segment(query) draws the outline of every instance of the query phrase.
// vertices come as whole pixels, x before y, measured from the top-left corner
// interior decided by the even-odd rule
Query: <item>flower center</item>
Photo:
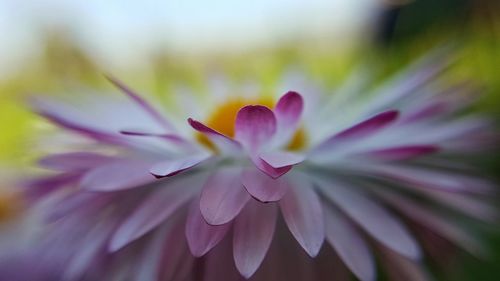
[[[211,114],[206,121],[206,125],[225,135],[230,137],[234,137],[235,131],[235,121],[238,111],[243,107],[250,104],[256,104],[266,106],[273,109],[275,101],[268,97],[262,97],[256,99],[250,100],[238,98],[236,99],[231,99],[222,104],[213,112]],[[286,147],[286,149],[294,151],[302,149],[306,145],[307,139],[305,132],[303,128],[299,128],[294,135]],[[200,133],[196,133],[196,138],[198,142],[212,150],[215,151],[217,150],[214,144],[204,135]]]

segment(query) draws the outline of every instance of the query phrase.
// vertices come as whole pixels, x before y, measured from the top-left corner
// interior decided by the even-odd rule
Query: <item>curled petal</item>
[[[187,157],[165,161],[156,164],[150,169],[150,173],[157,177],[167,177],[175,175],[181,172],[191,168],[195,166],[201,162],[209,158],[209,155],[205,154],[201,154],[199,155],[189,156]]]
[[[226,152],[230,153],[240,151],[241,147],[240,143],[223,134],[218,132],[202,123],[189,117],[188,122],[192,128],[208,137],[217,147],[219,151]]]
[[[292,166],[301,162],[305,159],[304,155],[296,153],[285,151],[273,151],[271,152],[265,152],[260,154],[260,158],[272,167],[275,168],[282,168]]]
[[[237,115],[235,126],[235,139],[241,143],[252,152],[257,152],[265,143],[269,142],[276,132],[277,123],[273,112],[268,107],[257,105],[251,105],[241,108]]]

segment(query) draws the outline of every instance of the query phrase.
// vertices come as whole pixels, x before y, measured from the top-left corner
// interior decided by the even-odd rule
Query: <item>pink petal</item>
[[[147,113],[156,121],[166,129],[170,131],[175,129],[170,122],[152,106],[145,100],[132,90],[120,81],[115,78],[108,76],[105,77],[124,93]]]
[[[364,240],[353,225],[340,213],[331,207],[326,206],[323,208],[325,219],[325,225],[326,239],[333,247],[348,268],[362,281],[375,280],[375,271],[374,260],[371,252]]]
[[[378,114],[359,123],[336,134],[330,137],[316,148],[316,150],[321,150],[329,147],[336,144],[340,141],[344,141],[350,139],[366,137],[375,133],[389,125],[395,121],[399,115],[398,111],[390,110]]]
[[[252,152],[256,152],[267,142],[273,137],[276,131],[277,123],[273,112],[268,107],[257,105],[250,105],[244,107],[238,112],[235,123],[235,139]]]
[[[234,224],[233,245],[233,253],[236,266],[240,273],[246,278],[250,278],[260,266],[268,250],[272,240],[275,228],[277,216],[277,210],[275,205],[271,204],[263,204],[251,199],[247,205],[236,219]]]
[[[438,147],[433,145],[411,145],[407,146],[395,147],[377,150],[359,153],[359,156],[364,157],[368,156],[387,161],[396,161],[409,159],[418,157],[423,156],[429,154],[435,153],[438,151]]]
[[[53,102],[49,100],[41,100],[35,99],[31,102],[35,112],[57,125],[64,128],[98,141],[113,144],[118,144],[122,145],[126,143],[117,136],[85,124],[86,120],[79,120],[74,116],[74,112],[64,104]]]
[[[101,165],[114,159],[113,157],[103,155],[95,153],[83,152],[69,152],[71,153],[66,153],[50,155],[40,160],[39,163],[42,167],[48,168],[60,171],[74,171],[85,170]]]
[[[275,179],[269,177],[269,176],[254,168],[248,168],[243,171],[241,179],[244,186],[249,193],[254,197],[260,201],[265,202],[271,202],[280,200],[284,195],[288,188],[288,184],[285,179],[281,178]]]
[[[154,182],[155,178],[149,173],[150,163],[134,161],[122,160],[123,161],[114,162],[97,167],[91,170],[84,175],[80,182],[80,184],[83,189],[95,191],[113,191],[134,188]]]
[[[160,264],[160,272],[158,280],[187,280],[186,278],[190,273],[195,262],[195,259],[190,252],[187,242],[185,232],[185,223],[183,219],[178,223],[174,224],[172,228],[166,237],[166,240],[162,249],[163,255]]]
[[[281,168],[290,166],[295,165],[303,161],[304,161],[305,157],[304,155],[296,153],[284,151],[273,151],[271,152],[264,152],[260,154],[260,158],[268,164],[274,168]]]
[[[202,182],[199,176],[177,178],[165,183],[166,184],[149,195],[119,227],[111,239],[109,247],[110,251],[116,251],[155,228],[164,221],[189,200],[193,198],[194,194],[198,191]]]
[[[230,152],[228,153],[239,151],[241,148],[241,144],[236,141],[227,136],[226,136],[207,126],[202,123],[189,117],[188,122],[192,128],[208,137],[217,147],[221,151],[226,152]]]
[[[318,184],[325,196],[333,202],[362,228],[378,241],[388,247],[410,258],[417,259],[420,257],[420,249],[416,241],[410,234],[406,228],[397,218],[380,206],[372,199],[367,198],[361,194],[354,191],[355,187],[348,187],[339,182],[333,182],[330,178],[329,180],[316,178]]]
[[[292,165],[278,168],[273,167],[263,160],[257,157],[251,157],[251,159],[255,166],[260,170],[269,176],[275,179],[280,177],[288,172],[292,169]]]
[[[203,188],[200,201],[200,209],[203,216],[208,223],[212,225],[217,225],[224,224],[232,220],[242,209],[250,198],[248,193],[241,184],[241,170],[237,168],[228,168],[224,169],[220,169],[210,176]]]
[[[224,237],[230,228],[231,224],[230,223],[221,225],[209,225],[202,216],[199,206],[196,201],[191,207],[188,216],[186,224],[186,237],[191,253],[196,257],[200,257],[204,255],[219,243]]]
[[[324,238],[324,225],[322,209],[319,198],[315,192],[311,183],[301,179],[295,178],[294,183],[284,196],[279,202],[284,219],[289,229],[292,234],[302,247],[311,257],[315,257],[318,253],[322,245]]]
[[[276,116],[277,122],[277,136],[279,139],[278,141],[280,145],[284,143],[290,139],[296,130],[299,124],[300,118],[303,110],[304,104],[303,99],[301,95],[293,91],[289,91],[283,96],[279,100],[275,107],[274,111]]]
[[[196,155],[175,159],[164,161],[156,164],[149,170],[151,174],[157,177],[167,177],[175,175],[181,172],[191,168],[195,166],[201,162],[209,158],[209,155],[205,154],[199,154],[201,155]]]

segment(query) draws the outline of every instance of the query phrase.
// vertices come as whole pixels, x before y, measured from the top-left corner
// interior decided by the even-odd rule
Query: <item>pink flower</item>
[[[290,91],[280,97],[274,106],[254,104],[255,99],[240,108],[233,120],[230,113],[211,110],[217,117],[201,120],[190,118],[185,123],[167,117],[117,80],[109,79],[128,96],[132,103],[111,102],[101,97],[92,97],[92,110],[86,111],[83,104],[71,105],[47,100],[34,101],[36,111],[60,127],[92,140],[80,149],[43,158],[39,165],[57,172],[31,183],[28,193],[33,198],[53,198],[43,206],[50,223],[29,255],[49,264],[66,280],[123,280],[123,276],[135,280],[312,280],[349,279],[344,266],[360,280],[376,279],[375,252],[391,274],[427,274],[420,261],[426,241],[418,238],[422,229],[426,229],[475,253],[481,250],[472,237],[436,208],[441,207],[482,220],[493,220],[497,213],[481,199],[492,193],[492,186],[467,165],[468,156],[476,154],[491,140],[485,118],[459,113],[470,103],[460,92],[467,88],[437,90],[429,83],[443,68],[443,64],[423,62],[365,96],[346,91],[331,95]],[[232,107],[219,104],[220,110]],[[229,128],[226,133],[215,127]]]

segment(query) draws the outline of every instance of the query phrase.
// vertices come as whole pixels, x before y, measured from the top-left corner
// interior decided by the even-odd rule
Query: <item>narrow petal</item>
[[[241,108],[237,115],[235,126],[235,139],[241,143],[252,152],[256,152],[267,142],[269,142],[276,132],[277,123],[273,112],[268,107],[257,105],[251,105]]]
[[[237,218],[234,223],[233,246],[233,253],[236,266],[240,273],[246,278],[250,278],[260,266],[270,246],[274,233],[277,216],[277,207],[273,204],[263,204],[251,199],[250,201]]]
[[[156,164],[150,169],[150,173],[157,177],[167,177],[175,175],[181,172],[191,168],[195,166],[201,162],[209,158],[209,154],[201,154],[199,155],[190,156],[161,162]]]
[[[124,93],[140,107],[147,113],[156,121],[166,129],[170,131],[174,130],[174,128],[170,122],[151,105],[145,100],[132,90],[120,81],[110,76],[106,76],[106,78]]]
[[[399,112],[394,110],[390,110],[378,114],[359,123],[331,136],[317,147],[315,150],[318,152],[328,148],[336,144],[340,141],[345,141],[347,140],[365,137],[374,134],[392,123],[398,118]]]
[[[322,245],[324,238],[324,226],[323,215],[320,201],[311,183],[295,177],[294,183],[284,196],[279,202],[284,219],[289,229],[292,234],[302,247],[311,257],[315,257],[318,253]]]
[[[303,99],[301,95],[294,91],[290,91],[280,98],[275,107],[274,112],[276,116],[277,122],[277,134],[276,134],[278,145],[281,145],[285,143],[292,137],[298,126],[303,109],[304,105]]]
[[[434,145],[412,145],[410,146],[404,146],[388,148],[359,153],[359,157],[364,157],[369,156],[381,160],[390,161],[394,161],[405,160],[422,156],[438,152],[438,147]]]
[[[229,223],[221,225],[212,225],[208,224],[201,214],[199,206],[196,201],[191,205],[186,224],[186,237],[191,253],[196,257],[200,257],[204,255],[219,243],[224,237],[230,228],[231,224]]]
[[[345,264],[360,280],[365,281],[375,280],[375,270],[374,259],[370,250],[364,240],[353,225],[339,212],[333,208],[325,206],[324,210],[326,239],[332,246],[341,258]]]
[[[334,182],[330,179],[315,178],[319,187],[326,197],[333,202],[362,228],[378,241],[388,247],[410,258],[417,259],[420,257],[420,249],[416,241],[410,234],[404,225],[395,217],[383,208],[373,200],[367,198],[361,194],[354,191],[353,187],[344,186],[344,184],[337,181]]]
[[[208,137],[217,147],[219,151],[231,153],[239,151],[241,148],[241,144],[227,136],[222,134],[200,122],[193,119],[189,117],[188,122],[192,128]]]
[[[260,158],[268,164],[274,168],[281,168],[291,166],[299,163],[303,161],[304,161],[305,157],[304,155],[297,153],[290,152],[284,151],[274,151],[270,152],[265,152],[260,154]]]
[[[229,168],[225,169],[221,169],[212,174],[206,182],[203,188],[200,201],[200,209],[203,216],[208,223],[212,225],[217,225],[224,224],[231,221],[242,209],[250,198],[249,194],[246,191],[241,183],[241,170],[237,168]]]
[[[132,215],[125,220],[116,231],[111,239],[109,247],[110,251],[115,251],[119,249],[145,234],[163,222],[179,208],[185,204],[189,200],[193,198],[195,192],[199,191],[202,181],[199,176],[194,176],[176,179],[165,183],[165,185],[158,189],[146,198],[132,214]]]
[[[242,183],[246,189],[252,196],[260,201],[265,202],[271,202],[280,200],[284,195],[288,188],[288,184],[284,178],[280,178],[274,179],[265,174],[261,171],[257,169],[252,167],[244,170],[241,177]]]
[[[195,258],[190,252],[186,238],[184,217],[179,222],[173,225],[173,227],[166,236],[162,251],[163,255],[160,264],[160,272],[158,280],[166,280],[170,281],[177,280],[190,280],[186,278],[192,270],[192,267],[195,262]]]
[[[86,152],[72,152],[68,153],[57,154],[51,155],[44,158],[39,161],[39,165],[45,168],[61,171],[76,171],[87,170],[96,166],[101,165],[114,159],[113,157],[107,156],[101,154]]]
[[[122,160],[97,167],[97,168],[92,169],[84,175],[80,182],[81,188],[94,191],[113,191],[134,188],[154,182],[155,178],[149,173],[150,163],[134,161],[128,161]]]

